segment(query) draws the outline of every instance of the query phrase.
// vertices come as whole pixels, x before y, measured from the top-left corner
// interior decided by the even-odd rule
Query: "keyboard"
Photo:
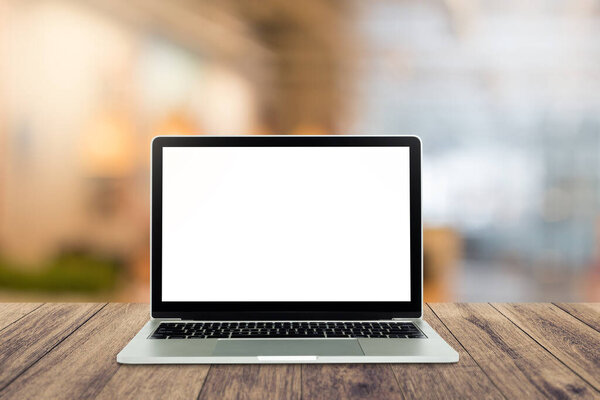
[[[242,339],[247,338],[251,339],[304,338],[427,338],[412,322],[312,322],[165,322],[161,323],[149,338],[154,339]]]

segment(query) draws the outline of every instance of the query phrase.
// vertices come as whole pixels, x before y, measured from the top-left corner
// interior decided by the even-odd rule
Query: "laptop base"
[[[125,364],[254,364],[263,363],[267,364],[286,363],[440,363],[457,362],[459,355],[424,321],[419,319],[411,320],[428,337],[416,339],[365,338],[297,339],[177,339],[157,340],[148,338],[162,321],[158,319],[152,319],[142,329],[117,356],[117,362]]]

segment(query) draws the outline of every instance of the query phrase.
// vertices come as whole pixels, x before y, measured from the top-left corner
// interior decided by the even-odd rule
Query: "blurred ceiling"
[[[260,1],[227,0],[219,2],[183,0],[165,2],[158,0],[133,0],[125,2],[117,0],[86,0],[88,4],[110,14],[135,29],[146,34],[164,36],[180,45],[200,54],[233,67],[257,87],[271,89],[260,91],[257,101],[261,104],[262,120],[266,121],[265,133],[336,133],[335,117],[344,105],[337,81],[347,65],[340,65],[342,61],[349,64],[351,58],[342,55],[350,51],[349,30],[345,28],[351,8],[349,2],[340,2],[311,0],[300,2],[290,2],[278,0]]]

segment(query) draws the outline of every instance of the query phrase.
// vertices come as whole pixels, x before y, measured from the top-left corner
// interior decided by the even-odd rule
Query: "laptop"
[[[152,141],[151,214],[151,295],[150,320],[116,357],[119,364],[258,363],[401,363],[458,362],[459,355],[423,320],[422,281],[421,142],[416,136],[158,136]]]

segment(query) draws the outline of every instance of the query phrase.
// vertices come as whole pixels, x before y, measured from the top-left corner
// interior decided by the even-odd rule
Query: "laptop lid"
[[[152,141],[151,270],[151,315],[155,318],[175,318],[223,320],[331,319],[381,319],[422,317],[421,144],[417,137],[398,136],[159,136]]]

